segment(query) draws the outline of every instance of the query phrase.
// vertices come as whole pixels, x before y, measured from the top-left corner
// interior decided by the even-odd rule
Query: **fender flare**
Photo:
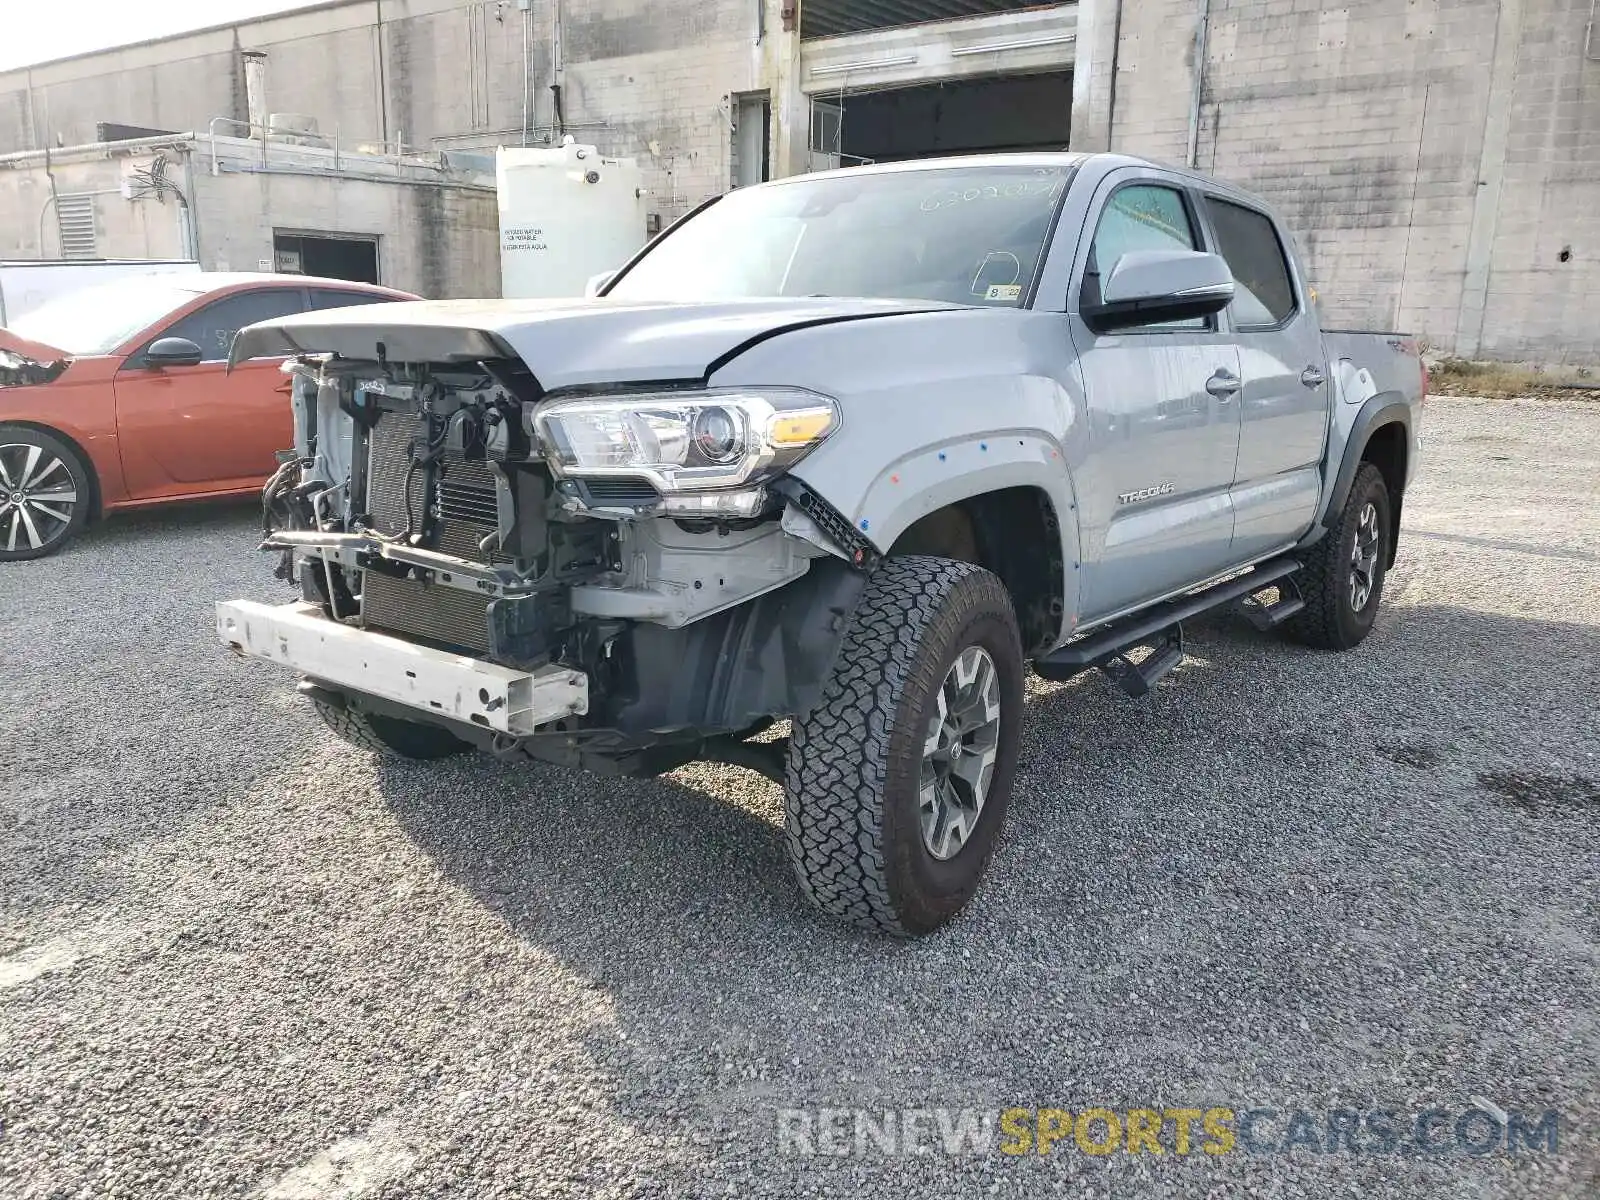
[[[1321,508],[1313,533],[1319,538],[1343,509],[1365,450],[1375,432],[1386,425],[1399,423],[1404,430],[1408,456],[1413,440],[1413,414],[1411,406],[1401,392],[1389,391],[1373,395],[1362,405],[1345,440],[1339,468]]]
[[[1024,428],[1001,430],[982,438],[959,438],[928,444],[884,467],[864,489],[854,505],[852,526],[881,553],[887,554],[901,533],[927,514],[992,492],[1029,487],[1043,494],[1053,515],[1061,559],[1058,585],[1062,611],[1054,641],[1058,642],[1072,632],[1071,618],[1080,611],[1082,535],[1076,483],[1056,442],[1040,431]]]

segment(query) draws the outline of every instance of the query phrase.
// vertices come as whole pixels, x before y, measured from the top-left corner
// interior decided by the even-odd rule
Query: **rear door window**
[[[1296,311],[1297,303],[1286,255],[1272,220],[1265,213],[1209,195],[1204,202],[1218,243],[1215,250],[1226,260],[1235,281],[1235,296],[1230,309],[1234,325],[1242,329],[1273,327],[1284,321]]]
[[[178,321],[159,336],[188,339],[201,348],[203,361],[222,361],[227,359],[234,335],[244,326],[303,312],[306,308],[305,293],[301,288],[272,288],[236,293],[214,301]]]

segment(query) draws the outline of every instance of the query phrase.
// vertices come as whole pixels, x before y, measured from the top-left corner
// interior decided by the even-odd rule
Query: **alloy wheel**
[[[929,719],[921,766],[919,797],[920,823],[925,848],[935,859],[948,860],[958,854],[972,837],[991,787],[998,750],[1001,724],[1000,683],[994,661],[983,647],[970,646],[956,658],[934,698],[935,708]]]
[[[69,528],[79,500],[76,483],[70,470],[60,457],[34,443],[0,444],[0,546],[9,551],[40,549],[61,538]]]
[[[1349,596],[1351,608],[1357,612],[1363,611],[1370,599],[1376,583],[1381,538],[1377,510],[1374,504],[1369,501],[1361,510],[1353,542],[1349,578]]]

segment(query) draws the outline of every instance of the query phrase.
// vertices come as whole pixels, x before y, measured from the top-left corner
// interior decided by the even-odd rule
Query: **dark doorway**
[[[731,184],[737,187],[764,182],[769,179],[771,103],[768,91],[734,97],[732,177]]]
[[[1071,71],[957,81],[843,96],[842,150],[846,164],[864,159],[883,162],[962,153],[1067,149],[1069,139],[1072,90]]]
[[[279,272],[317,276],[373,284],[379,283],[377,239],[371,237],[274,233],[274,247],[276,268]]]

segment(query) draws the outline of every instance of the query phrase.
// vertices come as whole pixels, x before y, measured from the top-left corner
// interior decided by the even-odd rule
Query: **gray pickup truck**
[[[656,774],[700,758],[746,764],[784,785],[788,853],[805,896],[829,915],[896,935],[926,934],[970,900],[995,849],[1016,772],[1027,666],[1055,681],[1098,667],[1136,697],[1182,660],[1184,620],[1220,605],[1319,649],[1352,649],[1373,628],[1418,450],[1418,410],[1427,384],[1415,343],[1401,334],[1325,332],[1287,231],[1257,198],[1210,178],[1118,155],[1025,154],[928,161],[817,174],[735,191],[694,211],[616,272],[593,299],[551,302],[420,302],[319,312],[248,327],[235,341],[234,359],[281,354],[294,378],[296,445],[265,492],[266,540],[303,599],[277,607],[237,599],[217,606],[220,638],[238,651],[287,665],[335,732],[374,751],[427,760],[471,748],[612,773]]]

